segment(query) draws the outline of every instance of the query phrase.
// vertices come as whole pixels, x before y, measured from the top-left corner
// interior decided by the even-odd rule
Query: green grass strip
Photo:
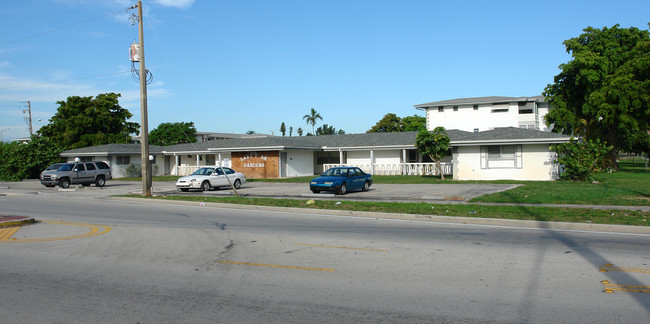
[[[240,198],[232,197],[183,196],[177,195],[144,197],[140,195],[123,195],[119,197],[128,197],[154,199],[204,202],[281,207],[288,207],[331,210],[356,211],[426,215],[456,216],[486,218],[523,220],[604,224],[648,226],[648,213],[641,211],[604,210],[585,208],[570,208],[531,206],[501,206],[470,204],[441,204],[419,203],[373,202],[317,200],[281,199],[245,197]]]

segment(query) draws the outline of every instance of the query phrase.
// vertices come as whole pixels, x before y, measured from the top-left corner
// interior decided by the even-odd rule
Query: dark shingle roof
[[[112,154],[110,155],[127,154],[133,154],[141,152],[141,144],[106,144],[104,145],[100,145],[82,148],[67,150],[61,153],[62,156],[71,156],[80,155],[84,156],[95,155],[105,155]],[[149,145],[149,153],[160,154],[161,152],[161,146]]]
[[[213,140],[204,142],[180,144],[169,146],[148,146],[151,154],[169,154],[180,153],[185,154],[247,151],[255,151],[288,150],[292,149],[307,150],[369,149],[410,149],[414,148],[417,132],[395,132],[391,133],[371,133],[336,135],[248,138]],[[553,143],[568,142],[569,136],[536,130],[507,127],[481,132],[470,132],[453,129],[447,131],[452,146],[480,145],[493,144]],[[98,146],[69,150],[62,153],[63,156],[86,155],[104,155],[135,154],[140,152],[140,144],[108,144]]]

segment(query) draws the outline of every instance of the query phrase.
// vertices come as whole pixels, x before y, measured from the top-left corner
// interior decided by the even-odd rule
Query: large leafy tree
[[[155,145],[170,145],[182,143],[192,143],[197,141],[196,136],[196,129],[193,122],[167,122],[159,125],[149,133],[149,143]]]
[[[38,134],[47,137],[64,150],[113,143],[130,143],[130,134],[138,134],[139,124],[127,121],[133,116],[127,109],[120,107],[118,100],[121,94],[107,93],[91,97],[84,97],[74,96],[68,97],[66,101],[56,102],[59,106],[55,115],[50,119],[50,123],[39,130]]]
[[[578,37],[567,40],[563,43],[572,58],[569,62],[560,65],[561,73],[554,77],[554,83],[547,86],[544,93],[547,101],[556,108],[550,111],[546,118],[546,124],[553,127],[553,131],[578,136],[590,140],[600,140],[612,147],[607,156],[611,165],[616,168],[616,157],[619,151],[647,151],[650,143],[648,128],[650,121],[650,31],[633,28],[620,28],[616,25],[612,27],[600,29],[589,27]]]
[[[438,126],[431,132],[424,130],[419,132],[416,137],[416,146],[419,152],[429,156],[434,161],[443,181],[445,179],[440,160],[443,158],[450,147],[450,140],[444,127]]]
[[[402,118],[402,122],[404,126],[404,130],[405,132],[414,131],[418,131],[426,130],[426,118],[422,116],[414,115],[412,116],[407,116]]]
[[[366,132],[369,133],[392,132],[404,132],[404,125],[401,118],[396,115],[397,114],[392,113],[388,113],[379,121]]]
[[[315,134],[314,128],[316,123],[318,119],[322,120],[323,119],[321,115],[312,107],[309,114],[304,115],[303,118],[306,122],[308,124],[312,126],[312,134]]]
[[[38,178],[40,172],[53,163],[63,161],[59,155],[62,149],[52,142],[49,138],[37,135],[33,135],[28,143],[11,142],[13,143],[0,143],[0,159],[3,163],[0,163],[0,180],[7,181],[17,181],[29,178]]]

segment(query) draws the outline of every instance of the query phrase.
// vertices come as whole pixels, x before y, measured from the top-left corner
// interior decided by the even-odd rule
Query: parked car
[[[367,192],[372,184],[372,179],[370,174],[366,173],[358,167],[335,167],[327,170],[320,176],[310,181],[310,190],[314,193],[318,193],[321,191],[328,191],[343,195],[350,190],[355,190],[360,189]]]
[[[67,188],[72,184],[80,184],[87,186],[94,183],[98,187],[102,187],[105,185],[106,181],[112,179],[112,175],[110,167],[107,163],[100,161],[91,161],[89,162],[84,162],[64,163],[57,170],[43,171],[40,176],[40,183],[47,187],[53,187],[58,185],[62,188]]]
[[[232,185],[235,189],[239,189],[246,180],[245,175],[230,168],[216,166],[204,167],[197,170],[190,175],[178,179],[175,186],[181,191],[186,192],[191,189],[198,189],[202,191],[208,191],[214,188],[228,186]]]

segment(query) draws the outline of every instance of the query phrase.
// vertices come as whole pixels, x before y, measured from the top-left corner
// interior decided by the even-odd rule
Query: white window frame
[[[519,169],[523,168],[523,154],[522,145],[483,145],[480,149],[481,169]],[[496,149],[498,153],[493,152]]]

